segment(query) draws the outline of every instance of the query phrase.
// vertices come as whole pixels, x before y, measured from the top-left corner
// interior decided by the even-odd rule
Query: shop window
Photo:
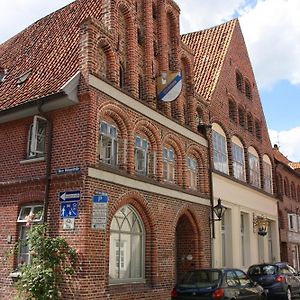
[[[188,180],[189,188],[195,190],[197,189],[197,162],[195,158],[189,157],[187,158],[187,162]]]
[[[109,268],[109,274],[110,282],[114,283],[125,282],[135,282],[144,279],[144,268],[145,236],[143,224],[137,212],[130,205],[126,205],[117,211],[112,220],[110,230],[110,245]]]
[[[118,162],[118,157],[117,153],[118,151],[118,147],[117,128],[113,125],[109,124],[106,122],[102,121],[100,124],[100,160],[101,162],[109,165],[116,166]]]
[[[20,243],[18,255],[18,265],[23,264],[30,264],[31,260],[30,248],[27,242],[27,237],[29,229],[30,231],[31,226],[33,226],[42,222],[43,216],[43,206],[41,205],[28,205],[21,207],[17,222],[19,225],[19,241]],[[31,222],[32,223],[27,223],[29,222],[29,217]]]
[[[236,179],[243,181],[245,181],[245,168],[244,151],[243,147],[239,144],[232,142],[232,150],[233,170],[233,174]]]
[[[45,154],[45,146],[46,134],[47,122],[45,118],[38,116],[34,116],[34,119],[32,124],[30,125],[28,133],[28,137],[27,156],[28,158],[32,158],[43,157]]]
[[[174,151],[173,149],[164,147],[163,150],[163,177],[164,181],[172,183],[176,182],[175,181],[175,156]]]
[[[147,175],[148,173],[148,144],[149,144],[147,139],[144,139],[138,136],[136,136],[135,139],[135,168],[136,172],[143,175]]]
[[[224,173],[228,174],[228,159],[227,152],[226,137],[221,134],[213,130],[212,132],[213,144],[213,155],[214,167],[215,169]]]

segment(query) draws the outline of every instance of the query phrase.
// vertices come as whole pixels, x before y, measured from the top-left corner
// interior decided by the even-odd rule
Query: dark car
[[[292,267],[288,263],[281,262],[273,264],[259,264],[253,265],[249,268],[247,273],[249,278],[256,282],[264,288],[269,299],[284,299],[289,300],[300,293],[300,278],[298,272]]]
[[[173,289],[171,293],[171,300],[200,300],[217,299],[221,300],[226,299],[233,300],[256,300],[265,299],[265,293],[262,287],[251,281],[243,271],[238,269],[229,269],[202,269],[190,271],[186,273]]]

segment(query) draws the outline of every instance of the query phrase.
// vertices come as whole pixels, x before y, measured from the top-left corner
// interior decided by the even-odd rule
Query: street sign
[[[76,201],[72,202],[61,202],[61,217],[62,219],[69,218],[74,218],[78,216],[78,202]]]
[[[63,221],[63,229],[66,230],[73,230],[75,227],[75,219],[73,218],[64,218]]]
[[[107,193],[102,192],[102,193],[97,194],[93,195],[92,199],[93,203],[92,212],[92,223],[91,225],[92,229],[96,229],[105,230],[107,222],[107,210],[109,198]]]
[[[61,168],[57,170],[56,171],[56,172],[58,175],[72,173],[78,173],[80,171],[80,167],[76,166],[75,167]]]
[[[80,199],[80,191],[78,190],[76,191],[68,191],[60,192],[59,195],[59,200],[62,201],[79,201]]]

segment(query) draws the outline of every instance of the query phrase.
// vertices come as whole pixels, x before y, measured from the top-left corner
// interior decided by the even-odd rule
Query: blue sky
[[[259,89],[272,143],[279,143],[281,152],[294,161],[300,161],[300,123],[300,4],[299,0],[185,0],[175,0],[181,9],[181,33],[196,31],[220,24],[238,16],[240,21]],[[40,18],[73,1],[71,0],[53,0],[49,1],[31,0],[10,0],[0,2],[0,43],[17,33]]]

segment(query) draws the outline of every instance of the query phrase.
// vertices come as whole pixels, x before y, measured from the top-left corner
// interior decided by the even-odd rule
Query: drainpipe
[[[52,138],[53,130],[52,123],[43,111],[40,102],[38,102],[38,110],[41,115],[42,116],[46,119],[47,123],[47,143],[46,162],[45,183],[45,191],[43,207],[43,223],[46,224],[48,220],[48,215],[47,217],[48,211],[49,198],[50,186],[51,168],[52,148]]]

